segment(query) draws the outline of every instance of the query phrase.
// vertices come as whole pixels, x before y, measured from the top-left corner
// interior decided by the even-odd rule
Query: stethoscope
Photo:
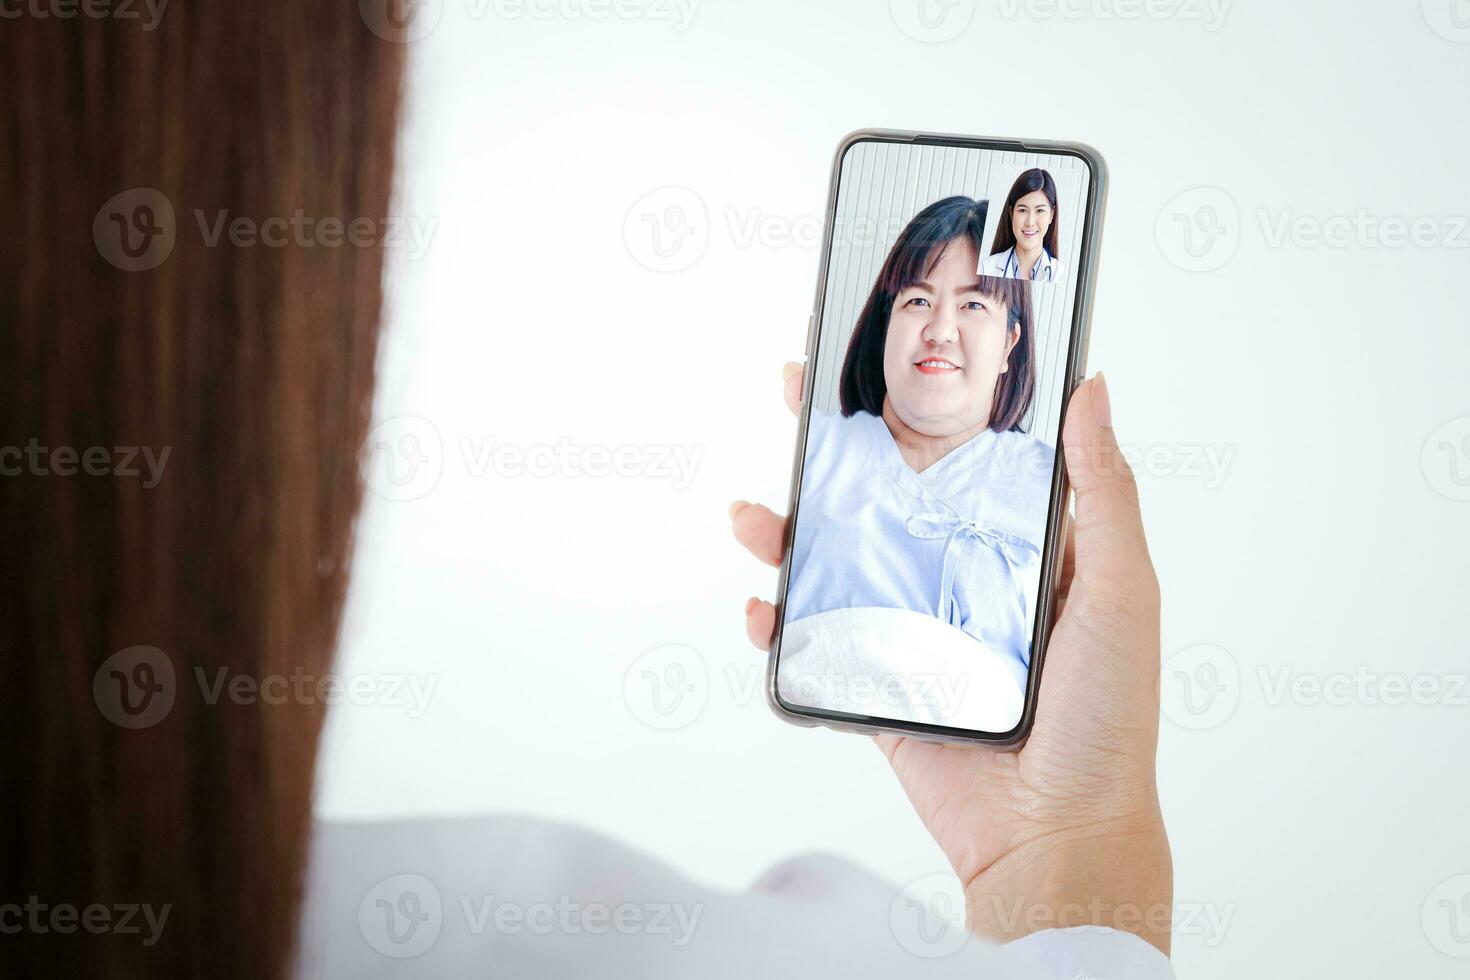
[[[1003,274],[1003,278],[1020,278],[1019,262],[1014,244],[1009,251]],[[1042,258],[1038,258],[1037,265],[1045,265],[1044,281],[1051,282],[1053,278],[1054,259],[1043,245],[1042,250]],[[1036,280],[1036,267],[1033,267],[1032,281]]]

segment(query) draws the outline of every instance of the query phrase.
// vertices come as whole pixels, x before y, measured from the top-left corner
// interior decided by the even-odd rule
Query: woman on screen
[[[983,275],[1040,282],[1061,282],[1061,265],[1058,246],[1057,191],[1053,177],[1044,169],[1034,168],[1021,173],[1009,191],[990,254],[984,260],[980,268]]]
[[[976,274],[988,203],[956,195],[927,206],[901,233],[880,271],[850,340],[840,379],[841,413],[811,413],[787,608],[788,651],[804,629],[801,620],[845,609],[911,610],[903,629],[923,632],[925,641],[945,645],[949,629],[966,657],[978,660],[977,639],[1024,690],[1054,448],[1022,430],[1036,385],[1029,283]]]

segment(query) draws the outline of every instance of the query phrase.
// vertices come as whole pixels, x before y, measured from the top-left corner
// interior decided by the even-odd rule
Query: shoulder
[[[1009,431],[998,434],[998,446],[1001,453],[1015,468],[1019,477],[1030,477],[1046,482],[1050,481],[1055,458],[1055,447],[1032,434],[1018,431]]]
[[[1034,434],[1020,431],[1011,431],[1003,434],[1007,439],[1011,452],[1030,460],[1044,462],[1048,470],[1055,456],[1055,447]]]
[[[871,434],[873,424],[883,425],[881,420],[867,412],[859,411],[850,416],[844,416],[839,412],[825,412],[814,410],[810,413],[806,442],[808,455],[830,448],[840,448],[848,444],[868,438]]]
[[[845,417],[839,412],[824,412],[812,410],[808,425],[804,452],[803,479],[806,486],[819,485],[831,479],[845,480],[855,473],[862,461],[870,459],[875,442],[874,425],[883,426],[882,420],[866,412],[860,411]]]
[[[1002,471],[1007,476],[1007,482],[1016,492],[1011,495],[1014,507],[1021,513],[1025,527],[1039,526],[1044,523],[1049,503],[1049,489],[1053,476],[1056,459],[1054,446],[1031,434],[1013,431],[998,434],[997,453]]]
[[[913,955],[893,942],[887,931],[862,930],[858,924],[886,920],[893,895],[890,886],[846,861],[818,855],[785,862],[762,875],[748,892],[736,895],[715,891],[684,877],[664,863],[599,834],[548,821],[497,817],[400,821],[370,824],[315,822],[300,917],[300,961],[292,975],[301,978],[351,978],[388,975],[385,956],[411,956],[412,969],[401,975],[481,977],[505,963],[525,964],[522,975],[754,976],[769,973],[771,959],[747,940],[757,932],[783,952],[783,972],[793,976],[893,977],[912,971]],[[601,936],[526,929],[488,929],[472,938],[446,924],[476,895],[475,916],[494,915],[514,897],[559,896],[574,909],[588,910],[615,901],[618,882],[642,882],[676,911],[653,926],[645,913],[643,929]],[[950,959],[957,976],[1014,976],[1016,970],[989,969],[990,949],[972,939]],[[851,941],[826,946],[810,941],[835,923],[852,923]],[[617,909],[651,910],[625,900]],[[406,908],[425,928],[400,917]],[[721,929],[705,925],[718,914]]]
[[[1012,249],[1008,249],[986,256],[981,263],[981,275],[1000,277],[1004,275],[1005,268]]]

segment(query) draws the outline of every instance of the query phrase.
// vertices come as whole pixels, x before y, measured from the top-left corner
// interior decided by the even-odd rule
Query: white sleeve
[[[1017,976],[1041,980],[1176,980],[1168,957],[1135,934],[1103,927],[1084,926],[1038,932],[996,948],[987,964],[996,978]]]
[[[526,818],[498,817],[364,823],[318,822],[314,829],[295,973],[298,980],[481,980],[487,978],[639,977],[643,980],[788,980],[828,976],[864,980],[1174,980],[1166,958],[1133,935],[1105,929],[1052,929],[1003,945],[988,943],[947,918],[959,909],[949,902],[921,902],[841,858],[816,854],[780,862],[743,893],[722,892],[691,881],[655,859],[583,829]]]
[[[996,277],[1005,277],[1005,268],[1008,251],[983,256],[980,262],[979,274],[983,276]]]

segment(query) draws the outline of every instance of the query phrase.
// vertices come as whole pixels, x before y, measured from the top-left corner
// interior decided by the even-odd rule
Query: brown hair
[[[979,256],[988,203],[957,195],[937,201],[920,211],[902,231],[885,260],[849,340],[839,382],[839,400],[844,417],[861,410],[880,417],[887,390],[882,359],[894,300],[902,291],[927,276],[952,241],[967,237]],[[1006,305],[1008,329],[1018,330],[1019,338],[1007,357],[1008,369],[999,376],[992,399],[989,428],[998,431],[1021,430],[1035,393],[1033,321],[1027,281],[977,275],[980,293]]]
[[[403,49],[368,30],[356,4],[257,0],[166,8],[151,29],[136,20],[25,13],[0,29],[0,58],[9,76],[0,94],[0,183],[8,197],[0,254],[0,506],[6,515],[0,578],[0,622],[9,645],[0,660],[0,782],[5,797],[0,905],[97,906],[149,905],[168,916],[153,945],[120,929],[58,928],[46,912],[2,940],[6,965],[27,976],[284,977],[291,967],[321,704],[207,703],[200,680],[324,671],[333,653],[347,578],[351,526],[360,496],[356,452],[367,430],[381,299],[382,248],[295,242],[243,248],[204,232],[224,208],[229,217],[387,218]],[[172,670],[171,707],[142,728],[106,702],[113,682],[143,681],[163,690],[159,670]],[[114,675],[104,660],[142,644],[149,672],[135,672],[137,654]]]

